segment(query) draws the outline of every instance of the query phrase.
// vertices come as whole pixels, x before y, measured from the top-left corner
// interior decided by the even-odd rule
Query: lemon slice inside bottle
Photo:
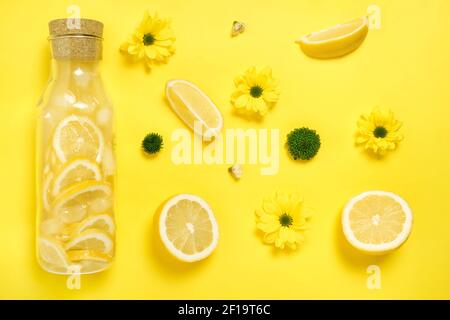
[[[55,197],[61,192],[73,185],[80,182],[88,180],[94,180],[98,181],[102,180],[102,175],[98,164],[88,159],[76,159],[66,163],[54,180],[52,190],[52,196]]]
[[[66,253],[71,262],[89,261],[102,262],[107,262],[111,261],[111,257],[108,255],[98,251],[92,250],[71,250]]]
[[[75,157],[86,158],[94,161],[100,162],[103,154],[104,142],[103,136],[99,128],[88,117],[75,115],[72,115],[65,118],[57,125],[53,138],[53,147],[59,160],[63,163]]]
[[[78,235],[75,236],[69,240],[65,246],[65,249],[69,251],[72,250],[90,250],[98,252],[105,254],[110,254],[113,249],[113,241],[111,237],[105,232],[101,230],[91,229],[93,230],[87,230]]]
[[[67,268],[70,263],[68,258],[62,245],[56,241],[49,238],[44,237],[40,237],[38,240],[38,247],[39,257],[41,261],[47,264],[52,267],[61,268]]]
[[[55,217],[60,218],[62,222],[67,224],[79,222],[89,214],[95,214],[104,212],[112,207],[112,190],[109,184],[95,181],[83,181],[85,182],[78,183],[69,188],[54,199],[52,212]]]
[[[42,191],[42,201],[43,207],[46,212],[50,212],[50,187],[53,180],[53,176],[54,176],[52,172],[48,172],[43,178]]]
[[[108,214],[100,214],[98,215],[89,216],[85,219],[76,226],[72,234],[79,234],[86,230],[91,229],[95,229],[104,231],[112,235],[115,230],[115,226],[113,218]]]

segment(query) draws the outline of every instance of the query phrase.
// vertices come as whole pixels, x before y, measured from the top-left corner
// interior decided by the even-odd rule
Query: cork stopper
[[[54,59],[59,60],[84,60],[82,61],[99,60],[102,56],[102,44],[103,24],[99,21],[88,19],[57,19],[49,22],[49,30],[52,47],[52,54]]]

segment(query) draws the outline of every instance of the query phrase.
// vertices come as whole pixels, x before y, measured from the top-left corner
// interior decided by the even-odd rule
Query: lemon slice
[[[104,177],[108,177],[113,175],[115,172],[115,161],[113,148],[111,145],[107,144],[104,149],[104,155],[102,159],[102,163],[103,173]]]
[[[367,253],[385,253],[395,249],[405,242],[411,231],[413,218],[411,210],[406,202],[400,197],[393,193],[382,191],[367,191],[351,199],[344,209],[342,219],[343,233],[352,246]]]
[[[362,17],[346,23],[337,25],[328,29],[314,32],[303,37],[296,41],[300,46],[304,53],[310,57],[323,59],[340,57],[349,53],[357,49],[364,40],[368,32],[368,21],[367,17]]]
[[[115,230],[115,225],[113,219],[110,215],[106,214],[99,214],[101,215],[97,215],[91,216],[82,221],[74,230],[74,234],[78,234],[88,229],[95,229],[104,231],[110,234],[113,234]]]
[[[87,230],[76,236],[70,239],[67,243],[65,247],[66,250],[90,250],[97,251],[102,253],[107,254],[111,253],[113,249],[113,242],[109,235],[105,232],[101,230],[91,229],[93,230]]]
[[[72,185],[83,181],[90,180],[95,180],[99,181],[103,178],[99,166],[95,162],[85,159],[77,159],[66,163],[60,172],[56,177],[53,184],[52,192],[52,196],[56,196],[62,191],[63,191]]]
[[[68,267],[70,263],[68,258],[62,245],[55,241],[44,237],[38,237],[38,250],[40,259],[44,262],[54,267],[60,268],[64,268]]]
[[[108,255],[101,252],[96,251],[92,250],[71,250],[66,253],[71,262],[90,261],[103,262],[107,262],[111,261],[111,257]]]
[[[62,120],[57,126],[53,138],[53,147],[59,160],[63,163],[70,159],[77,157],[87,158],[95,161],[100,162],[103,154],[104,142],[102,134],[99,128],[95,125],[93,121],[88,118],[83,116],[71,115]]]
[[[56,197],[53,203],[53,215],[60,218],[66,224],[72,223],[80,221],[88,214],[94,214],[104,212],[112,206],[112,191],[110,186],[105,183],[94,181],[85,181],[74,185]]]
[[[174,197],[165,204],[162,210],[159,222],[159,229],[161,238],[163,243],[170,253],[182,261],[191,262],[201,260],[209,256],[213,251],[217,245],[219,235],[217,223],[213,213],[208,204],[198,196],[186,194],[182,194]]]
[[[179,117],[187,126],[193,130],[195,130],[195,124],[198,123],[202,131],[201,134],[205,139],[209,139],[216,135],[221,131],[223,124],[223,119],[220,112],[209,97],[193,84],[184,80],[172,80],[167,82],[166,87],[166,96],[172,108]]]
[[[50,187],[53,180],[53,174],[54,173],[50,172],[45,175],[44,180],[42,186],[42,200],[43,206],[45,211],[48,212],[50,211]]]

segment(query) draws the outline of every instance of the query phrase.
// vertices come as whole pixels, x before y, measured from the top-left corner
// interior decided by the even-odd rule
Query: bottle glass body
[[[94,273],[106,269],[113,260],[115,245],[114,200],[115,168],[113,109],[105,92],[100,75],[99,59],[86,61],[66,58],[52,60],[51,78],[38,106],[36,159],[37,163],[37,255],[39,263],[45,271],[61,274],[82,273]]]

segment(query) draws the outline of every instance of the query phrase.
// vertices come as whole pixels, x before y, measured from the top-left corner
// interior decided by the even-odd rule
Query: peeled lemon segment
[[[309,34],[296,41],[300,46],[303,52],[310,57],[322,59],[336,58],[350,53],[358,48],[364,40],[368,32],[368,21],[367,17],[361,17],[361,18],[323,30]]]
[[[186,194],[181,194],[168,201],[162,210],[159,223],[161,239],[170,253],[180,260],[188,262],[192,262],[204,259],[211,254],[217,245],[219,235],[217,223],[213,213],[208,204],[198,196]]]
[[[53,267],[60,268],[67,268],[70,264],[69,260],[62,245],[58,242],[49,238],[39,237],[38,240],[38,247],[39,257],[41,261]]]
[[[101,230],[97,230],[87,230],[69,240],[65,246],[65,250],[91,250],[100,252],[104,254],[108,254],[112,253],[113,249],[113,242],[111,237],[105,232]]]
[[[91,229],[95,229],[104,231],[110,234],[110,235],[114,234],[115,230],[115,226],[113,218],[107,214],[101,214],[88,217],[76,226],[73,232],[75,234],[79,234],[86,230]]]
[[[95,161],[100,162],[103,154],[104,142],[103,136],[99,128],[88,117],[75,115],[71,115],[62,120],[57,126],[53,138],[53,148],[59,160],[63,163],[75,157],[80,157],[89,159]]]
[[[95,181],[86,181],[74,185],[54,199],[52,215],[60,219],[67,224],[81,221],[86,216],[89,214],[95,214],[104,212],[112,207],[112,190],[109,184]]]
[[[351,245],[358,249],[368,253],[384,253],[395,249],[405,242],[410,233],[412,226],[412,212],[408,205],[402,198],[395,194],[383,191],[368,191],[357,196],[351,199],[344,209],[342,217],[342,223],[344,234]]]
[[[77,183],[89,180],[94,180],[98,181],[102,180],[102,175],[98,164],[90,160],[86,159],[76,159],[66,163],[60,172],[56,177],[53,184],[52,192],[52,196],[57,196],[60,192]]]
[[[216,135],[221,131],[223,124],[223,119],[221,113],[209,97],[196,86],[188,81],[182,80],[172,80],[167,82],[166,87],[166,97],[172,109],[187,126],[193,130],[195,130],[195,124],[198,123],[199,127],[202,131],[202,135],[206,140]]]

